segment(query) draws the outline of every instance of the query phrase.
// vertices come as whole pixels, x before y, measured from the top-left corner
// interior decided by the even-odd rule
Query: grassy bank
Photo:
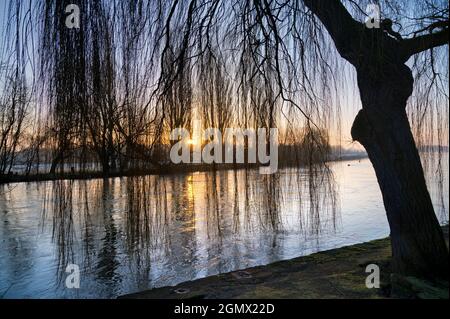
[[[388,238],[317,253],[307,256],[266,265],[214,276],[183,283],[173,287],[164,287],[123,296],[120,298],[170,298],[183,299],[206,298],[340,298],[448,298],[449,291],[448,282],[431,284],[416,278],[391,275],[390,266],[391,257],[390,242]],[[368,275],[365,271],[367,264],[376,264],[380,267],[381,285],[380,289],[368,289],[365,284]],[[444,231],[448,244],[448,226],[444,226]]]

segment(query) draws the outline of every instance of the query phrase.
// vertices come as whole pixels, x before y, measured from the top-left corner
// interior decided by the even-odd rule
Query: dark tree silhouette
[[[391,232],[393,263],[394,270],[401,273],[412,274],[428,277],[448,277],[448,251],[428,192],[418,151],[410,127],[406,111],[407,99],[412,95],[414,78],[411,70],[405,64],[412,55],[437,46],[448,44],[448,22],[440,31],[405,40],[391,38],[383,29],[369,29],[353,19],[339,0],[305,0],[305,3],[324,25],[330,34],[340,55],[348,61],[356,68],[363,109],[358,113],[352,128],[352,137],[364,146],[374,167],[382,193]]]

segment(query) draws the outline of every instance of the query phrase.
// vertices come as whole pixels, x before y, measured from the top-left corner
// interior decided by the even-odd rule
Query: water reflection
[[[61,181],[0,186],[0,238],[2,245],[0,256],[0,297],[109,297],[158,286],[171,285],[184,281],[219,273],[267,263],[383,236],[387,234],[387,226],[379,192],[369,162],[354,162],[352,167],[334,163],[332,169],[322,168],[308,170],[284,169],[273,175],[260,175],[257,170],[236,170],[176,175],[135,177],[85,181]],[[72,262],[81,267],[81,288],[73,290],[65,288],[65,267]],[[352,181],[346,185],[342,181],[350,175]],[[360,215],[369,210],[371,215]],[[356,195],[353,186],[360,190]],[[341,214],[338,207],[344,206]]]
[[[328,216],[323,212],[335,211],[332,175],[329,171],[321,170],[314,179],[315,185],[306,187],[307,177],[299,178],[298,170],[286,170],[280,175],[261,175],[255,170],[241,170],[167,176],[150,176],[75,182],[71,181],[57,181],[49,184],[43,207],[43,225],[49,217],[52,221],[52,239],[55,244],[59,288],[62,289],[66,264],[82,262],[85,278],[91,273],[95,275],[95,282],[102,286],[120,287],[125,275],[120,271],[121,259],[125,258],[134,282],[151,286],[148,276],[153,271],[159,276],[164,276],[156,263],[161,262],[170,267],[170,276],[177,277],[176,271],[183,268],[185,278],[195,278],[206,271],[205,275],[235,269],[248,257],[257,260],[266,257],[253,242],[250,250],[246,242],[254,236],[270,249],[266,252],[274,259],[279,259],[278,235],[296,230],[299,237],[303,232],[316,234],[325,226],[320,223],[331,218],[331,225],[335,225],[336,214]],[[293,214],[282,216],[281,212],[285,211],[286,198],[295,205],[288,208]],[[294,202],[292,197],[293,193],[283,195],[283,189],[296,193]],[[308,206],[308,214],[302,214],[303,206]],[[305,205],[313,201],[315,205]],[[100,234],[101,238],[94,238]]]

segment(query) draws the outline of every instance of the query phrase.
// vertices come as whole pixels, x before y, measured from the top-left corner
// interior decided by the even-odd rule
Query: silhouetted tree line
[[[34,171],[45,173],[76,171],[101,171],[106,175],[111,172],[156,168],[170,164],[169,149],[174,142],[169,140],[169,132],[180,127],[191,129],[192,120],[201,120],[203,128],[214,127],[224,132],[227,127],[258,128],[276,127],[281,115],[276,97],[275,84],[255,77],[254,83],[245,81],[249,91],[243,102],[236,98],[236,85],[231,77],[219,47],[210,43],[205,44],[205,54],[201,56],[197,74],[193,75],[193,62],[186,56],[192,54],[186,44],[187,38],[179,38],[174,35],[184,32],[182,26],[172,26],[157,16],[156,12],[172,9],[162,2],[128,1],[65,1],[41,1],[31,8],[13,0],[9,4],[8,39],[4,40],[5,52],[15,55],[14,59],[6,61],[2,73],[2,79],[11,81],[4,89],[2,99],[2,129],[0,174],[10,174],[17,165],[24,175]],[[310,159],[307,155],[311,147],[318,148],[313,161],[320,161],[328,151],[328,132],[303,128],[295,123],[289,125],[289,129],[304,130],[307,142],[297,137],[282,149],[280,161],[290,163],[299,160],[305,164]],[[76,2],[81,12],[79,29],[67,27],[65,7]],[[20,26],[37,9],[39,22],[24,33]],[[31,39],[37,35],[38,56],[32,61],[26,55]],[[33,73],[25,66],[39,61],[39,68]],[[35,75],[35,82],[28,84],[27,80]],[[240,70],[243,77],[249,75],[247,70]],[[192,5],[187,15],[194,14]],[[311,137],[314,131],[318,134],[317,139]],[[194,18],[187,16],[187,23]]]

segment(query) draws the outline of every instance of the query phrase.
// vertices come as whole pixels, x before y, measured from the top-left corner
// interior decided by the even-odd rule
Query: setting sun
[[[198,143],[199,142],[193,139],[189,139],[188,142],[189,145],[197,145]]]

